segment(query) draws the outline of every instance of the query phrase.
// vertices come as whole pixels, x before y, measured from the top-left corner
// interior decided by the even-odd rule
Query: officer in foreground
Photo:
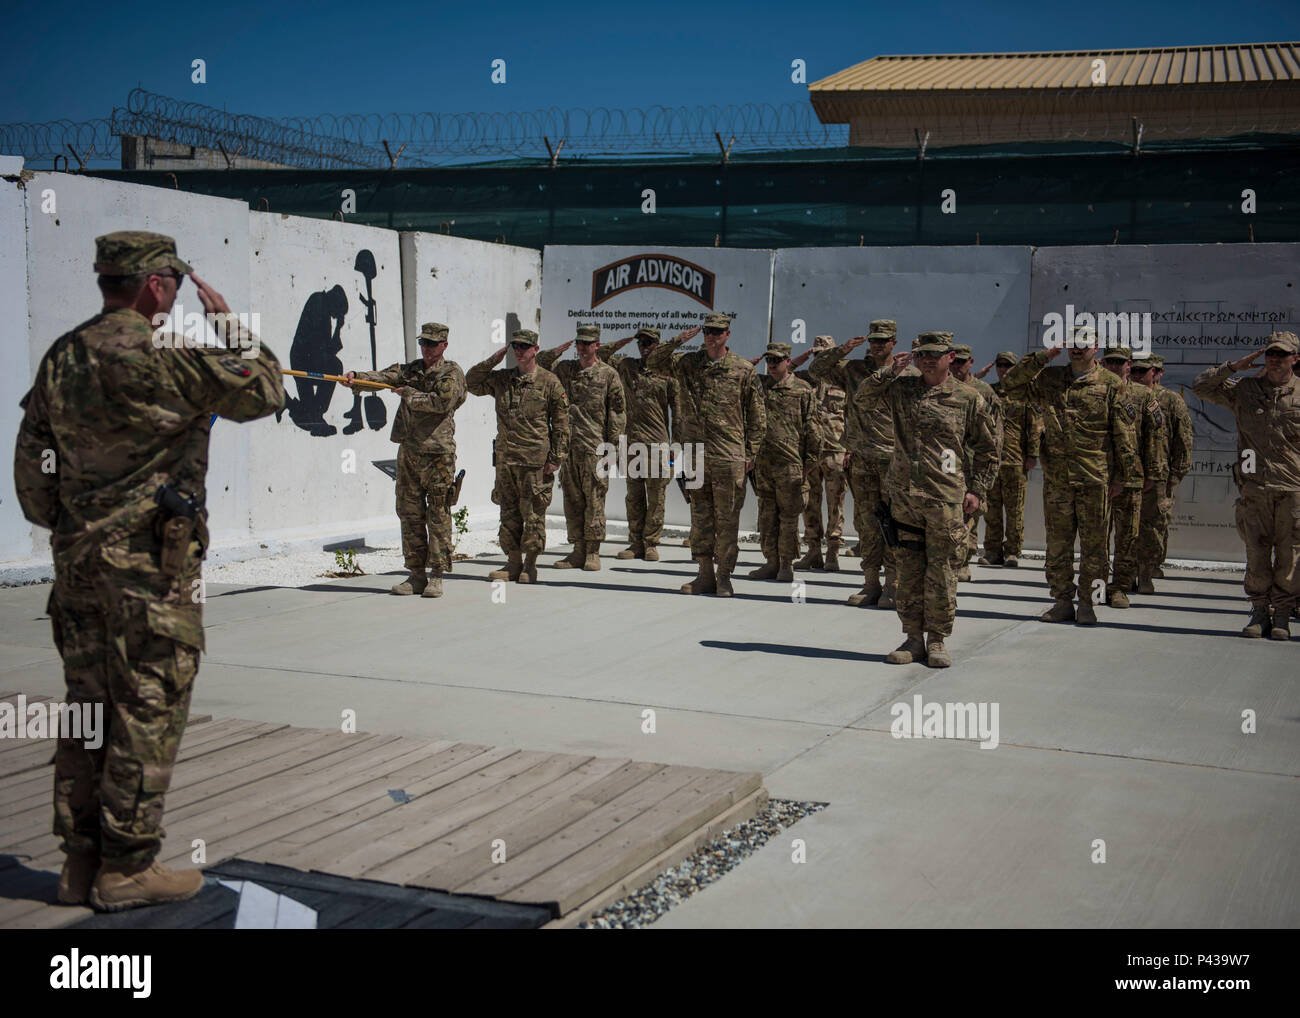
[[[104,311],[57,339],[42,359],[26,397],[15,453],[15,486],[26,519],[50,530],[55,580],[48,605],[55,644],[63,660],[69,705],[102,710],[108,734],[94,751],[75,739],[59,739],[55,755],[54,830],[66,855],[56,892],[60,901],[110,911],[191,898],[204,886],[201,872],[168,870],[155,861],[161,846],[164,802],[185,725],[204,640],[200,567],[208,545],[205,487],[211,415],[244,422],[282,410],[285,398],[279,361],[242,328],[222,296],[194,275],[200,301],[228,349],[155,340],[154,321],[169,312],[191,267],[179,258],[171,236],[124,230],[96,238],[95,266]]]

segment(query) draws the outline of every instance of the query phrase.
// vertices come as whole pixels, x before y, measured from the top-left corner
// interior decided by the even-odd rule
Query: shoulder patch
[[[252,373],[250,368],[238,357],[231,355],[223,355],[217,359],[218,365],[227,371],[240,377],[249,377]]]
[[[1131,422],[1136,422],[1138,415],[1137,407],[1131,402],[1127,401],[1122,401],[1121,405],[1126,415],[1127,415]]]

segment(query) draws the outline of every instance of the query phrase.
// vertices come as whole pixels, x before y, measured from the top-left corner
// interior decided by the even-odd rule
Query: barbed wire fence
[[[754,104],[719,106],[570,109],[551,108],[525,113],[438,113],[325,115],[276,119],[237,114],[136,89],[110,117],[85,121],[0,124],[0,152],[24,156],[30,162],[70,157],[78,162],[120,159],[122,137],[136,135],[237,154],[246,158],[305,169],[438,165],[455,159],[586,156],[663,156],[740,151],[838,147],[847,144],[848,125],[821,124],[810,104]]]

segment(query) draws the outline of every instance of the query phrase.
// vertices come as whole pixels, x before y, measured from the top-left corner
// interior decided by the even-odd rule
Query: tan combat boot
[[[1043,621],[1053,623],[1071,622],[1075,620],[1075,613],[1073,601],[1068,598],[1057,598],[1053,607],[1039,617]]]
[[[1121,586],[1115,586],[1110,588],[1107,598],[1107,603],[1110,607],[1120,609],[1126,609],[1130,607],[1130,602],[1126,594]]]
[[[934,632],[928,634],[926,653],[927,662],[930,667],[937,668],[951,667],[951,658],[944,645],[944,636]]]
[[[90,890],[100,867],[100,858],[98,853],[68,853],[64,861],[57,888],[57,898],[60,903],[78,905],[86,904]]]
[[[1151,577],[1164,579],[1165,575],[1161,566],[1157,565],[1151,569]]]
[[[641,557],[642,553],[641,549],[635,543],[626,548],[619,551],[615,557],[620,560],[629,560]]]
[[[823,568],[825,572],[838,572],[839,568],[838,555],[840,547],[839,542],[829,542],[827,546],[827,551],[825,561]]]
[[[186,900],[198,894],[204,886],[204,875],[198,870],[175,871],[165,868],[155,860],[151,862],[122,864],[103,862],[89,892],[89,901],[94,908],[103,911],[118,911],[134,907]]]
[[[1261,638],[1266,630],[1270,630],[1271,636],[1271,625],[1269,612],[1267,607],[1263,605],[1252,606],[1252,612],[1249,623],[1242,631],[1242,636],[1248,638]]]
[[[800,569],[822,569],[824,564],[821,549],[821,541],[810,542],[807,552],[804,556],[793,563],[793,568]]]
[[[1291,612],[1286,609],[1278,608],[1273,611],[1271,627],[1269,638],[1273,640],[1286,641],[1292,637],[1289,628]]]
[[[1152,572],[1150,568],[1140,568],[1137,584],[1137,593],[1147,595],[1155,594],[1156,591],[1152,583]]]
[[[525,557],[522,569],[518,577],[518,582],[522,584],[538,584],[538,574],[536,562],[537,558],[537,552],[528,552]]]
[[[778,573],[778,565],[772,559],[768,558],[763,565],[751,571],[747,574],[747,578],[754,580],[770,580],[776,578]]]
[[[408,579],[390,588],[393,595],[412,595],[422,593],[426,587],[428,582],[423,570],[409,572]]]
[[[986,554],[980,556],[978,560],[978,564],[988,566],[1001,566],[1005,565],[1005,559],[1000,555]]]
[[[599,555],[600,542],[589,542],[584,545],[585,557],[581,568],[585,571],[599,571],[601,567]]]
[[[656,562],[661,559],[657,550],[657,546],[649,545],[645,548],[644,559],[646,561]]]
[[[570,569],[583,567],[586,559],[585,542],[580,540],[574,542],[574,550],[567,556],[555,562],[553,567],[559,569]]]
[[[964,565],[955,571],[955,579],[960,582],[971,581],[971,573],[968,565]]]
[[[878,577],[874,577],[865,582],[861,590],[849,596],[846,603],[851,606],[875,606],[882,596],[882,589]]]
[[[731,582],[730,571],[730,567],[718,562],[716,574],[716,588],[715,595],[719,597],[733,597],[734,591]]]
[[[518,580],[522,570],[522,557],[519,551],[509,552],[507,568],[494,570],[489,573],[489,580],[506,580],[512,582]]]
[[[443,593],[442,582],[443,570],[434,570],[428,579],[428,583],[421,595],[422,597],[431,598],[441,597]]]
[[[887,663],[896,664],[908,664],[916,662],[922,662],[926,660],[926,648],[920,633],[908,633],[904,642],[901,646],[889,654],[886,658]]]
[[[1018,561],[1018,557],[1014,555],[1007,555],[1002,564],[1006,568],[1017,568],[1019,563]]]
[[[882,594],[876,606],[880,609],[896,609],[896,584],[887,577],[886,578]]]
[[[1093,626],[1097,625],[1097,618],[1092,603],[1087,600],[1081,600],[1078,605],[1075,615],[1076,624],[1083,626]]]
[[[792,583],[794,578],[792,562],[788,560],[781,560],[779,569],[776,575],[777,582]]]
[[[689,583],[682,585],[681,592],[687,594],[710,594],[715,593],[717,588],[714,574],[712,557],[702,557],[696,560],[699,564],[699,569],[696,579]]]

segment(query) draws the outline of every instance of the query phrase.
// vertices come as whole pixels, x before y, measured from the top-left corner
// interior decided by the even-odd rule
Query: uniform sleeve
[[[1230,362],[1216,367],[1207,369],[1197,376],[1192,385],[1193,393],[1203,399],[1236,412],[1237,406],[1235,389],[1227,383],[1235,372]]]
[[[766,411],[764,399],[756,372],[750,371],[743,377],[741,395],[746,455],[746,461],[755,461],[766,434]]]
[[[1141,453],[1141,457],[1144,479],[1148,481],[1164,481],[1167,477],[1167,464],[1163,457],[1165,420],[1156,398],[1152,395],[1146,401],[1143,409],[1144,415],[1143,439]]]
[[[466,376],[466,384],[468,392],[477,396],[494,396],[498,395],[500,384],[500,377],[494,370],[495,360],[490,358],[473,366]]]
[[[1108,388],[1109,429],[1113,454],[1111,483],[1117,482],[1127,487],[1140,487],[1142,480],[1142,468],[1135,430],[1128,415],[1121,405],[1120,388],[1116,385]]]
[[[843,377],[843,363],[848,351],[843,347],[835,347],[816,352],[811,362],[808,366],[807,373],[811,379],[817,382],[831,382],[845,388],[847,380]]]
[[[853,396],[856,407],[861,411],[863,402],[882,396],[899,376],[892,360],[865,376]]]
[[[966,450],[972,463],[971,476],[967,478],[967,491],[977,497],[982,505],[986,499],[987,492],[995,480],[999,463],[999,451],[992,411],[984,397],[976,393],[966,436]]]
[[[1001,384],[1005,393],[1019,392],[1021,397],[1037,402],[1042,400],[1043,394],[1040,387],[1035,381],[1047,364],[1047,350],[1038,350],[1021,358],[1001,379]]]
[[[1022,433],[1025,437],[1023,450],[1026,457],[1038,459],[1040,455],[1041,439],[1044,426],[1041,415],[1036,404],[1029,401],[1024,401],[1024,429]]]
[[[52,530],[56,528],[59,508],[58,481],[59,453],[49,421],[48,407],[41,381],[44,375],[43,363],[36,384],[20,402],[24,416],[19,428],[14,457],[14,477],[17,496],[25,518],[38,525]]]
[[[547,350],[545,351],[539,351],[536,358],[536,365],[548,371],[553,371],[553,367],[560,358],[561,354],[554,350]]]
[[[1184,400],[1176,393],[1170,403],[1172,420],[1167,421],[1166,426],[1171,428],[1169,471],[1169,479],[1177,485],[1190,472],[1193,441],[1193,429],[1190,413]]]
[[[811,388],[803,394],[802,404],[802,443],[801,458],[805,472],[811,471],[816,465],[819,459],[823,443],[822,429],[819,420],[819,414],[814,392]]]
[[[405,364],[398,363],[378,371],[359,371],[354,373],[356,380],[378,382],[394,386],[400,386],[405,384]]]
[[[616,443],[619,436],[625,433],[627,424],[627,410],[624,388],[616,371],[607,386],[606,396],[604,441],[608,443]]]
[[[286,401],[280,362],[265,344],[258,344],[258,357],[248,358],[220,348],[199,348],[192,351],[177,351],[178,383],[190,403],[208,413],[214,413],[223,418],[239,422],[251,421],[282,410]]]
[[[547,401],[547,409],[550,443],[547,461],[559,465],[565,462],[568,450],[570,433],[569,420],[569,403],[563,387],[558,381],[549,386]]]
[[[683,339],[675,338],[661,343],[651,352],[646,360],[646,367],[660,374],[670,374],[676,366],[677,360],[672,354],[687,341]]]
[[[613,346],[606,346],[602,345],[597,351],[597,355],[598,359],[621,372],[621,366],[626,359],[626,355],[615,352]]]
[[[451,414],[466,401],[467,393],[465,377],[457,366],[455,369],[442,373],[431,392],[416,392],[404,398],[406,405],[414,412],[445,414]]]

